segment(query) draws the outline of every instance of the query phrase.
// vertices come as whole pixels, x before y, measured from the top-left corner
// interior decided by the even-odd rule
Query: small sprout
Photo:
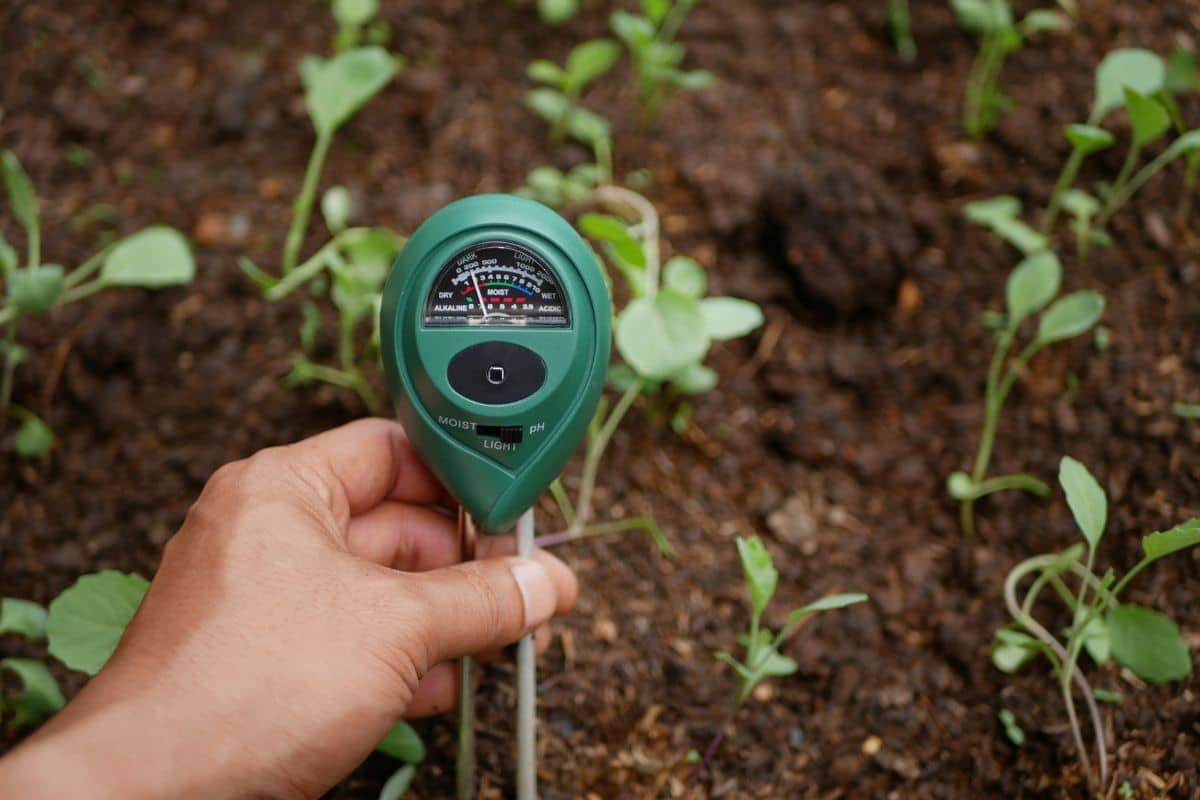
[[[13,445],[14,450],[21,458],[32,459],[39,458],[48,453],[54,444],[55,438],[53,432],[45,422],[31,413],[27,413],[16,434]]]
[[[526,105],[549,123],[551,142],[560,142],[566,133],[595,149],[598,141],[610,138],[610,126],[603,118],[579,104],[579,96],[588,85],[611,69],[620,55],[619,45],[611,39],[594,39],[576,46],[568,55],[563,67],[542,58],[528,64],[527,74],[531,79],[544,85],[527,93]]]
[[[1185,678],[1193,669],[1188,646],[1175,623],[1159,611],[1120,601],[1120,595],[1132,578],[1156,560],[1200,543],[1200,519],[1192,519],[1168,530],[1147,535],[1142,540],[1143,558],[1118,581],[1112,568],[1101,574],[1095,570],[1096,551],[1108,524],[1107,496],[1100,484],[1080,462],[1065,456],[1060,464],[1059,481],[1083,541],[1060,553],[1035,556],[1016,565],[1005,580],[1004,597],[1013,622],[995,633],[991,651],[992,664],[1009,675],[1041,655],[1050,663],[1067,711],[1067,721],[1074,740],[1080,765],[1095,791],[1108,784],[1108,764],[1103,725],[1095,702],[1121,702],[1120,694],[1092,690],[1077,664],[1084,650],[1098,665],[1113,659],[1145,681],[1160,684]],[[1047,588],[1067,606],[1071,623],[1059,638],[1033,616],[1039,597]],[[1073,689],[1082,697],[1088,711],[1098,762],[1095,772],[1076,713]],[[1018,590],[1025,578],[1034,577],[1023,597]]]
[[[577,15],[580,9],[580,0],[538,0],[538,12],[542,21],[552,25],[562,24]]]
[[[1027,256],[1048,249],[1048,239],[1019,219],[1022,208],[1020,201],[1013,196],[999,196],[987,200],[968,203],[964,208],[964,214],[970,222],[989,229],[1014,246]]]
[[[1026,739],[1026,734],[1017,721],[1013,712],[1007,708],[999,711],[998,717],[1004,729],[1005,734],[1010,741],[1018,747],[1024,746]]]
[[[715,76],[706,70],[685,70],[680,67],[686,56],[685,46],[675,41],[678,30],[698,0],[643,0],[641,15],[623,10],[615,10],[610,17],[610,28],[630,52],[637,84],[637,97],[643,123],[648,124],[657,119],[668,99],[677,91],[694,91],[709,87],[715,83]]]
[[[340,52],[358,46],[365,41],[374,44],[385,44],[388,38],[388,30],[385,22],[373,22],[379,11],[379,0],[332,0],[331,10],[338,27],[334,40],[334,50]]]
[[[1011,272],[1006,284],[1006,312],[1003,326],[995,330],[996,346],[988,371],[984,402],[984,421],[979,445],[971,472],[956,471],[947,478],[947,492],[960,503],[960,521],[964,536],[973,537],[975,531],[974,502],[994,492],[1017,489],[1044,497],[1049,494],[1049,487],[1036,477],[1023,473],[988,477],[1000,411],[1017,378],[1032,358],[1048,345],[1086,333],[1099,323],[1105,305],[1104,298],[1094,291],[1080,291],[1055,299],[1061,284],[1061,263],[1051,251],[1042,251],[1026,258]],[[1036,334],[1009,364],[1009,356],[1023,322],[1038,314]]]
[[[1122,782],[1117,792],[1120,797],[1127,800],[1135,797],[1135,791],[1130,782],[1127,780]]]

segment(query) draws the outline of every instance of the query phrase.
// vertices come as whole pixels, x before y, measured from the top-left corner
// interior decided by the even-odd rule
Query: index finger
[[[344,501],[351,516],[359,514],[388,499],[431,505],[448,496],[441,484],[421,460],[399,424],[390,420],[371,418],[355,421],[288,446],[284,449],[310,470],[314,470],[318,478],[335,493],[334,502]]]

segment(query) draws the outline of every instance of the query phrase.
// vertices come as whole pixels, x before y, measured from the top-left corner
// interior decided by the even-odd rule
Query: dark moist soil
[[[1009,493],[980,504],[980,539],[965,543],[941,484],[950,471],[968,466],[980,423],[982,378],[991,343],[978,315],[999,303],[1014,251],[960,218],[964,200],[1010,192],[1041,208],[1065,155],[1060,126],[1086,116],[1093,64],[1113,46],[1196,47],[1200,15],[1194,2],[1086,3],[1076,31],[1038,41],[1011,58],[1002,79],[1017,108],[985,142],[964,138],[958,104],[974,50],[943,2],[913,0],[919,59],[905,66],[889,46],[882,2],[703,3],[681,31],[690,59],[721,76],[716,88],[674,100],[653,132],[636,130],[624,64],[587,98],[614,121],[619,171],[648,168],[671,250],[692,254],[709,268],[713,287],[766,305],[764,330],[713,350],[722,385],[698,402],[686,437],[636,412],[617,435],[601,475],[604,515],[654,514],[680,553],[667,561],[637,536],[563,547],[585,590],[541,664],[541,773],[545,798],[682,796],[687,754],[718,731],[735,681],[710,653],[730,648],[746,614],[733,537],[762,532],[783,576],[773,626],[786,609],[832,591],[866,590],[872,603],[816,619],[787,650],[800,674],[768,684],[736,715],[736,729],[693,794],[764,798],[1073,798],[1085,795],[1057,696],[1042,667],[1008,680],[988,665],[989,636],[1004,620],[1000,583],[1015,561],[1077,538],[1064,504]],[[270,444],[295,440],[365,413],[354,398],[324,387],[289,391],[280,383],[297,343],[298,300],[267,306],[235,267],[239,254],[274,265],[311,142],[294,67],[302,53],[327,51],[332,28],[323,3],[151,2],[68,2],[6,3],[0,11],[0,143],[18,153],[41,190],[48,259],[75,265],[109,237],[157,221],[182,227],[197,239],[198,280],[190,290],[116,292],[21,325],[36,362],[21,371],[15,396],[45,416],[60,436],[54,452],[38,462],[0,461],[0,593],[47,601],[85,572],[109,567],[152,575],[162,547],[215,467]],[[1028,469],[1050,480],[1062,453],[1074,454],[1102,478],[1113,508],[1100,562],[1123,568],[1137,560],[1139,535],[1200,513],[1200,427],[1170,414],[1172,401],[1200,402],[1200,248],[1194,230],[1169,225],[1182,180],[1172,169],[1115,220],[1115,246],[1066,265],[1065,288],[1095,287],[1107,296],[1112,348],[1101,355],[1085,339],[1045,351],[1017,384],[1001,425],[994,470]],[[543,126],[521,107],[524,64],[605,32],[606,9],[595,3],[562,30],[540,25],[528,3],[386,1],[382,6],[409,68],[340,135],[325,177],[351,187],[365,221],[407,231],[454,196],[514,188],[532,166],[581,160],[574,148],[546,149]],[[1155,689],[1110,666],[1090,669],[1094,684],[1126,696],[1103,711],[1120,781],[1143,797],[1200,797],[1198,678]],[[512,669],[494,668],[480,689],[481,798],[511,793]],[[1132,585],[1131,599],[1168,611],[1200,646],[1200,550],[1157,565]],[[452,792],[452,723],[444,718],[419,724],[431,749],[413,796],[442,798]],[[376,756],[331,793],[332,798],[373,798],[392,766]],[[1008,743],[995,715],[1010,707],[1029,736],[1023,749]],[[1116,173],[1121,148],[1088,164],[1085,181]],[[542,506],[541,527],[559,524],[548,504]],[[5,639],[0,655],[29,651]]]

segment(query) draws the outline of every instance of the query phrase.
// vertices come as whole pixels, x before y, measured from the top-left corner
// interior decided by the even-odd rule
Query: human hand
[[[577,593],[577,579],[561,561],[541,551],[532,562],[508,556],[515,549],[509,537],[480,537],[478,561],[460,565],[457,525],[434,505],[449,504],[442,487],[418,459],[398,424],[366,419],[287,447],[272,448],[217,470],[166,549],[150,590],[109,663],[57,717],[0,763],[0,797],[316,797],[359,764],[399,718],[439,712],[454,705],[458,689],[456,658],[499,649],[572,607]]]

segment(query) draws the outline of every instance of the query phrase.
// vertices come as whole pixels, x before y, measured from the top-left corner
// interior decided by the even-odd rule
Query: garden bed
[[[776,559],[786,608],[834,591],[868,591],[873,602],[816,619],[788,649],[801,673],[766,685],[738,712],[735,729],[701,785],[714,797],[1084,797],[1086,785],[1042,665],[1007,679],[987,659],[992,632],[1007,621],[1000,588],[1014,562],[1076,541],[1066,505],[1008,492],[980,503],[980,537],[964,541],[943,480],[975,453],[991,339],[979,313],[999,306],[1016,251],[962,219],[964,201],[1006,193],[1044,204],[1067,152],[1058,130],[1086,114],[1094,64],[1114,46],[1196,47],[1200,15],[1191,3],[1091,3],[1075,30],[1029,46],[1011,59],[1002,80],[1016,107],[984,141],[963,135],[958,104],[976,47],[944,3],[915,2],[916,63],[905,66],[892,50],[882,3],[701,3],[682,31],[691,62],[718,75],[716,87],[674,99],[656,131],[636,129],[627,79],[604,83],[587,99],[614,122],[617,173],[647,167],[669,244],[705,264],[715,289],[763,304],[768,322],[755,336],[716,347],[720,387],[699,401],[686,436],[635,412],[617,434],[600,473],[599,516],[654,515],[679,552],[668,560],[636,534],[561,548],[582,579],[582,598],[541,663],[541,769],[544,797],[678,796],[691,767],[683,760],[721,726],[735,677],[710,654],[730,647],[747,614],[733,537],[761,532]],[[41,461],[0,458],[0,594],[46,602],[84,572],[112,568],[152,575],[162,547],[215,467],[267,445],[295,440],[365,413],[352,395],[329,388],[284,387],[301,318],[299,302],[268,304],[235,264],[241,254],[269,263],[278,249],[312,139],[294,66],[304,53],[326,51],[331,30],[324,4],[205,2],[34,3],[0,11],[0,143],[16,151],[41,190],[49,258],[77,264],[103,235],[164,221],[192,234],[198,275],[191,288],[111,294],[23,325],[37,359],[21,371],[15,392],[59,433],[57,448]],[[1051,477],[1064,452],[1087,464],[1107,488],[1112,511],[1099,563],[1133,564],[1142,534],[1200,514],[1200,424],[1171,414],[1173,402],[1200,402],[1200,238],[1170,224],[1182,179],[1174,170],[1157,180],[1114,220],[1114,245],[1065,266],[1064,289],[1094,288],[1107,296],[1111,349],[1098,354],[1088,336],[1040,355],[1018,383],[1000,427],[997,466]],[[518,187],[533,166],[578,162],[574,147],[547,148],[543,125],[522,106],[525,63],[606,31],[606,10],[592,6],[564,28],[545,27],[523,3],[382,2],[406,70],[348,126],[332,153],[325,180],[349,186],[366,221],[407,232],[452,197]],[[1143,797],[1194,797],[1200,789],[1200,678],[1157,688],[1136,686],[1113,664],[1093,670],[1093,683],[1126,695],[1102,714],[1117,743],[1113,770]],[[491,668],[480,690],[481,797],[504,797],[511,789],[512,670]],[[1200,643],[1200,557],[1189,551],[1143,574],[1131,595],[1172,615],[1194,646]],[[420,798],[452,794],[453,721],[419,723],[431,752],[413,791]],[[330,795],[373,798],[391,765],[371,760]],[[1029,740],[1015,748],[996,719],[1002,707],[1016,711]],[[1120,167],[1120,148],[1084,168],[1093,179]],[[561,524],[548,501],[538,515],[544,529]],[[834,288],[814,286],[813,262]],[[1194,94],[1183,111],[1200,120]]]

